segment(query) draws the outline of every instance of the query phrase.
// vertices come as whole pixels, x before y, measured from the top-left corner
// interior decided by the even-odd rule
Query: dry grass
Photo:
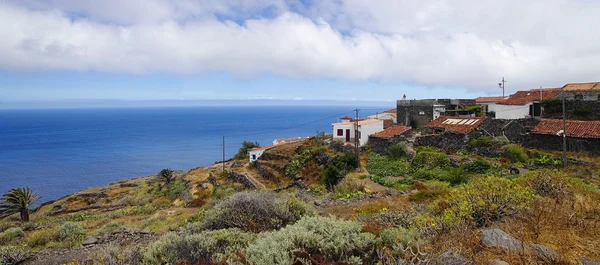
[[[404,209],[409,208],[411,204],[407,196],[398,196],[390,198],[382,199],[384,198],[371,199],[364,201],[356,202],[343,205],[329,205],[324,207],[320,210],[320,214],[324,216],[332,215],[344,219],[352,219],[357,217],[357,212],[360,212],[362,208],[366,211],[376,209],[383,210],[381,209],[394,210]]]

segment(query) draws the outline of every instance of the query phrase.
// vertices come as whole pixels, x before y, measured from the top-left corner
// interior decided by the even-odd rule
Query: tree
[[[260,146],[261,145],[257,142],[255,142],[243,141],[242,145],[235,156],[235,159],[242,160],[248,158],[248,151],[255,148],[259,148]]]
[[[173,173],[174,171],[168,168],[164,168],[166,169],[163,169],[159,172],[158,177],[163,179],[166,184],[168,185],[172,182],[174,178]]]
[[[16,213],[20,213],[21,221],[29,221],[29,207],[41,198],[38,193],[33,191],[28,187],[22,188],[14,188],[5,193],[0,201],[0,219],[5,218]]]

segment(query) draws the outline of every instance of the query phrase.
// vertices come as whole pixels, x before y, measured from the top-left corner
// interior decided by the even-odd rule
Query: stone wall
[[[562,137],[554,135],[546,135],[532,134],[528,136],[528,140],[523,142],[523,146],[528,148],[532,148],[546,150],[550,150],[561,151],[563,147]],[[585,152],[583,151],[592,152],[600,152],[600,139],[595,139],[577,138],[567,137],[567,151]]]
[[[483,135],[495,137],[504,136],[512,143],[522,143],[526,140],[528,136],[528,132],[532,130],[539,123],[539,119],[528,118],[530,119],[515,119],[511,120],[503,119],[487,119],[477,130]]]
[[[565,103],[567,114],[567,119],[584,120],[600,120],[600,101],[569,100],[568,99]],[[559,110],[552,113],[548,112],[547,111],[543,112],[543,117],[546,118],[558,119],[562,119],[562,106]]]
[[[387,154],[387,150],[389,146],[402,142],[406,142],[407,141],[406,137],[402,135],[399,135],[394,137],[390,138],[369,137],[368,146],[369,144],[374,152],[381,154]]]
[[[255,185],[246,175],[237,173],[232,171],[227,171],[226,177],[230,180],[235,182],[243,184],[246,188],[251,189],[257,189],[257,187]]]
[[[600,102],[600,92],[566,92],[565,95],[565,99],[568,100],[576,100],[576,97],[580,97],[582,101],[593,101]]]
[[[415,141],[414,146],[430,146],[445,149],[457,150],[469,148],[467,143],[470,139],[478,137],[477,134],[473,134],[467,135],[452,133],[442,133],[444,134],[430,135],[426,135],[417,137]]]

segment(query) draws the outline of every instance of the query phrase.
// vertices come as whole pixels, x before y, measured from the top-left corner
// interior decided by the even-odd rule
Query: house
[[[406,138],[410,136],[412,132],[412,127],[395,125],[387,128],[380,132],[370,135],[368,141],[369,145],[372,146],[374,151],[381,154],[385,154],[387,152],[387,148],[392,145],[406,140]]]
[[[600,82],[592,82],[590,83],[569,83],[562,87],[565,92],[565,99],[570,100],[596,101],[600,101]]]
[[[487,117],[467,117],[441,116],[423,127],[427,128],[423,132],[424,134],[428,132],[432,134],[416,137],[414,145],[417,146],[432,146],[444,149],[448,149],[457,150],[466,148],[469,140],[480,137],[483,134],[477,130],[487,119]]]
[[[517,119],[533,117],[539,117],[542,112],[540,101],[544,99],[556,98],[561,92],[561,88],[544,88],[542,89],[535,89],[523,91],[519,91],[512,95],[508,99],[496,103],[495,110],[496,108],[495,118],[500,119]]]
[[[567,148],[571,151],[596,151],[600,150],[600,121],[584,121],[566,120],[566,128]],[[561,120],[549,119],[540,121],[530,133],[529,140],[523,143],[525,147],[550,150],[562,150],[563,146],[563,121]]]
[[[270,145],[272,146],[267,146],[263,147],[255,148],[248,151],[249,156],[249,160],[250,162],[254,162],[266,151],[275,147],[275,145]]]
[[[466,115],[471,116],[470,111],[463,111],[477,103],[472,99],[431,99],[411,100],[403,99],[397,101],[397,122],[399,125],[410,126],[414,128],[420,127],[441,116],[447,115],[451,112],[455,115]]]
[[[358,126],[357,130],[358,134],[357,137],[359,142],[359,146],[364,146],[367,142],[370,135],[384,130],[383,125],[383,121],[378,119],[362,119],[356,120],[349,118],[343,117],[341,122],[333,123],[333,140],[341,141],[350,144],[354,144],[355,138],[355,126]]]
[[[377,113],[373,115],[367,116],[367,118],[377,119],[385,121],[384,122],[384,128],[387,128],[397,123],[397,109],[391,109],[385,111],[381,113]]]
[[[476,104],[482,106],[482,111],[486,113],[488,113],[488,116],[492,116],[490,114],[493,112],[494,116],[491,117],[495,117],[495,114],[497,111],[497,103],[501,102],[507,99],[509,97],[503,97],[500,96],[496,97],[479,97],[475,99]]]

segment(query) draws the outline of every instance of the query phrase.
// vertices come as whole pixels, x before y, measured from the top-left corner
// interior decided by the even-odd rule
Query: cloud
[[[460,0],[414,1],[361,1],[357,0],[335,1],[315,1],[307,5],[299,1],[238,0],[234,1],[205,0],[201,1],[183,0],[82,1],[74,0],[21,0],[0,4],[0,69],[11,71],[63,70],[138,73],[168,73],[195,74],[216,71],[230,72],[246,79],[262,73],[271,73],[298,78],[331,78],[347,80],[376,80],[411,83],[422,86],[441,86],[464,87],[476,90],[492,88],[503,75],[509,80],[508,86],[521,89],[540,86],[557,86],[567,82],[598,81],[600,74],[600,36],[589,31],[596,23],[600,2],[555,0],[541,2]]]

